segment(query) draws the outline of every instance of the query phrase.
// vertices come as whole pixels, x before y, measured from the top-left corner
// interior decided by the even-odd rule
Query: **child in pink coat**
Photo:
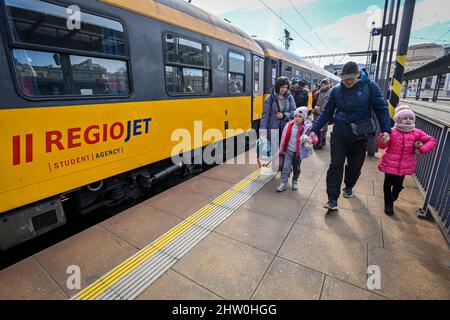
[[[403,105],[396,108],[394,118],[395,124],[391,134],[390,139],[386,144],[382,144],[382,136],[378,136],[377,143],[378,148],[386,150],[380,160],[378,167],[379,170],[385,173],[384,188],[385,213],[388,215],[394,215],[394,203],[398,198],[403,186],[405,175],[411,175],[415,173],[416,165],[416,155],[426,154],[432,151],[436,144],[436,140],[431,136],[420,130],[415,128],[415,114],[407,105]]]

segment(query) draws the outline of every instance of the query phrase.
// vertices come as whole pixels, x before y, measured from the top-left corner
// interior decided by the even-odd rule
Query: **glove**
[[[303,135],[301,138],[301,142],[302,144],[307,143],[311,140],[310,139],[307,135]]]

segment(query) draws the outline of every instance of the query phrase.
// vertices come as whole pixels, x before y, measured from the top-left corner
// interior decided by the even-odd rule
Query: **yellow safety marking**
[[[402,84],[395,78],[393,78],[392,88],[394,92],[395,92],[397,96],[399,96],[401,92]]]
[[[211,212],[216,206],[208,204],[195,214],[172,229],[156,241],[156,242],[145,248],[136,256],[127,260],[123,263],[111,271],[105,278],[101,278],[99,283],[82,294],[81,299],[86,300],[94,299],[100,295],[109,288],[133,270],[137,268],[141,263],[160,251],[172,241],[202,218]],[[101,288],[102,285],[105,288]]]
[[[207,204],[191,216],[173,228],[154,242],[140,251],[134,256],[128,259],[108,273],[105,277],[101,277],[95,282],[88,287],[82,290],[75,298],[75,300],[94,300],[138,267],[144,262],[156,254],[161,251],[177,238],[197,223],[201,219],[205,217],[218,207],[211,204]],[[219,205],[230,198],[260,176],[260,169],[259,168],[213,201]]]
[[[244,179],[233,187],[234,189],[238,189],[241,190],[247,186],[252,182],[252,180]]]
[[[388,101],[389,109],[389,111],[391,119],[394,119],[395,113],[395,107],[390,103],[392,102]]]
[[[401,55],[397,56],[397,57],[396,61],[405,68],[407,59],[407,55]]]
[[[260,169],[259,169],[255,171],[246,178],[246,179],[250,180],[254,180],[258,178],[259,177],[261,172],[260,173]]]
[[[227,191],[219,197],[213,200],[213,204],[214,203],[219,205],[226,201],[237,193],[238,193],[238,190],[230,189]]]

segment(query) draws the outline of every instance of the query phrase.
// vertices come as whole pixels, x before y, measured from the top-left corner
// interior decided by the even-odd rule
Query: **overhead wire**
[[[286,26],[293,30],[296,34],[300,36],[309,46],[315,50],[315,51],[320,52],[317,48],[316,48],[302,35],[286,21],[270,7],[264,2],[261,0],[257,0],[261,3],[269,10],[275,15],[282,21],[286,24]]]
[[[316,37],[324,46],[327,50],[331,51],[331,50],[326,44],[316,33],[308,22],[306,18],[303,15],[293,4],[290,0],[289,1],[289,2],[292,7],[295,11],[302,19],[312,32]]]

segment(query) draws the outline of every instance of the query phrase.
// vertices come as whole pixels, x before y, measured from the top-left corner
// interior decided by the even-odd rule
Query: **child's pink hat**
[[[414,113],[410,108],[408,105],[399,105],[395,110],[394,122],[399,123],[401,119],[403,119],[407,117],[412,117],[415,123],[416,117]]]
[[[307,115],[308,111],[307,107],[300,107],[296,109],[294,113],[294,117],[296,115],[300,115],[305,120],[307,120]]]

